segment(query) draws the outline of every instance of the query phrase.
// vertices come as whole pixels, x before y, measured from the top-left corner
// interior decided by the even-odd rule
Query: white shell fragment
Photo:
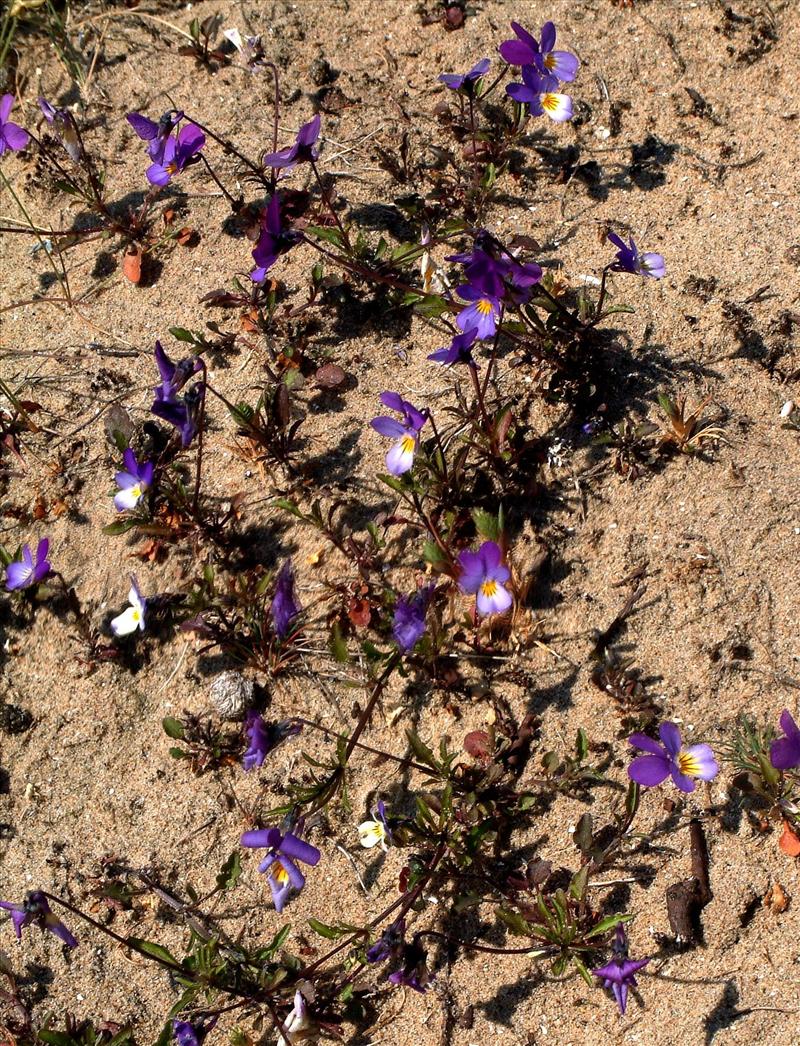
[[[222,718],[228,720],[235,720],[242,719],[253,701],[254,683],[239,672],[231,670],[222,673],[215,678],[210,689],[210,700],[215,709]]]

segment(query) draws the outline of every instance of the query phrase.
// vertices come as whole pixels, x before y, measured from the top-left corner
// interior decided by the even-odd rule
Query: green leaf
[[[614,305],[603,311],[603,318],[617,313],[624,313],[633,314],[637,310],[630,306],[622,304],[618,305]]]
[[[473,509],[471,515],[479,535],[486,540],[498,542],[501,536],[499,521],[497,517],[493,514],[479,509]]]
[[[177,969],[183,969],[182,963],[178,960],[163,946],[153,942],[135,937],[127,937],[126,942],[127,946],[132,948],[140,953],[156,959]]]
[[[571,957],[574,965],[584,980],[590,988],[595,987],[591,975],[581,959],[573,953]]]
[[[312,235],[325,242],[331,243],[339,248],[343,248],[343,241],[341,231],[335,227],[307,226],[304,233]]]
[[[115,536],[123,534],[138,526],[140,522],[137,518],[125,518],[114,522],[103,527],[101,532],[107,535]]]
[[[423,556],[426,561],[436,568],[440,570],[446,565],[447,561],[440,547],[433,539],[425,541],[423,548]]]
[[[631,914],[613,914],[604,918],[591,929],[585,936],[588,939],[603,935],[616,927],[617,924],[630,922],[635,917]]]
[[[573,840],[578,849],[583,853],[587,853],[591,850],[593,839],[593,822],[591,814],[587,812],[583,814],[579,820],[573,835]]]
[[[173,337],[179,341],[197,345],[200,341],[195,333],[186,328],[178,327],[170,327],[169,330]]]
[[[406,735],[409,745],[417,760],[429,766],[438,772],[440,767],[433,752],[420,738],[416,731],[410,728],[406,730]]]
[[[529,924],[520,914],[501,908],[496,910],[497,916],[513,935],[520,936],[530,936],[531,929]]]
[[[66,1033],[42,1029],[38,1034],[39,1040],[52,1046],[77,1046],[76,1041]]]
[[[581,762],[585,759],[588,753],[588,739],[585,731],[583,728],[579,728],[576,738],[575,750],[578,761]]]
[[[167,717],[162,720],[162,726],[168,737],[175,740],[179,740],[183,739],[185,735],[185,731],[183,723],[178,719],[171,717]]]
[[[335,660],[340,663],[347,663],[349,660],[349,654],[346,641],[343,637],[340,624],[337,619],[333,624],[329,637],[328,646],[331,653]]]
[[[189,757],[188,753],[182,749],[175,747],[171,747],[169,750],[169,754],[172,758],[177,759],[188,759]]]
[[[276,507],[281,508],[295,516],[296,518],[303,519],[305,518],[298,506],[293,502],[287,499],[281,498],[277,498],[271,503]]]
[[[343,928],[326,924],[315,918],[309,918],[308,923],[313,931],[323,937],[330,940],[336,940],[349,931]]]
[[[378,480],[382,482],[391,489],[402,494],[406,489],[408,485],[401,478],[385,474],[378,474],[377,476]]]
[[[230,890],[235,887],[240,877],[242,871],[241,852],[238,850],[234,850],[221,867],[219,872],[216,877],[217,888],[224,890]]]
[[[585,897],[588,885],[589,871],[589,864],[585,865],[573,876],[569,886],[569,893],[576,901],[582,901]]]

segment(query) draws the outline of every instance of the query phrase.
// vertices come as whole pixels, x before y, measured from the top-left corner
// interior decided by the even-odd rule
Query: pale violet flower
[[[384,851],[388,850],[387,843],[391,841],[391,832],[387,823],[384,801],[379,801],[375,813],[374,819],[370,819],[363,822],[358,826],[359,839],[361,844],[364,848],[371,849],[379,844]]]

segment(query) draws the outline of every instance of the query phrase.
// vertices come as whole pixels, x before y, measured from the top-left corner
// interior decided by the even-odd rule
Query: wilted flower
[[[31,137],[26,130],[8,119],[15,100],[13,94],[7,92],[0,100],[0,157],[8,150],[17,151],[25,148]]]
[[[261,36],[251,36],[243,39],[238,29],[234,27],[223,31],[222,36],[232,44],[243,58],[248,69],[252,71],[264,65],[265,55]]]
[[[387,979],[390,984],[407,986],[420,993],[424,993],[429,985],[431,977],[427,967],[427,954],[416,938],[413,942],[404,944],[401,953],[403,966],[391,974]]]
[[[399,597],[395,606],[392,631],[393,638],[402,652],[407,653],[412,650],[425,632],[425,622],[427,610],[435,585],[431,583],[408,598]]]
[[[156,163],[163,163],[166,143],[176,125],[183,119],[184,113],[179,110],[169,110],[160,117],[158,122],[152,120],[140,113],[132,112],[125,115],[127,120],[139,138],[148,143],[148,152],[151,159]]]
[[[405,920],[400,918],[388,926],[377,941],[365,951],[367,963],[373,964],[385,961],[395,955],[399,955],[403,947],[405,931]]]
[[[292,888],[299,892],[306,883],[305,877],[297,865],[297,861],[313,866],[319,862],[321,855],[319,850],[291,833],[282,834],[278,828],[248,831],[241,836],[241,845],[254,848],[266,848],[270,851],[258,867],[260,872],[268,873],[268,879],[276,911],[281,914]]]
[[[163,187],[170,183],[174,175],[182,171],[189,165],[197,161],[206,141],[204,133],[194,124],[188,123],[173,135],[169,134],[163,142],[163,149],[159,158],[152,163],[146,172],[147,179],[151,184]]]
[[[770,747],[770,760],[774,769],[785,770],[800,767],[800,730],[791,714],[788,710],[784,710],[779,718],[780,726],[786,736],[774,740]]]
[[[29,892],[21,905],[6,901],[0,901],[0,908],[5,909],[11,912],[11,918],[17,938],[21,938],[23,928],[29,925],[35,925],[52,933],[70,948],[75,948],[79,942],[74,936],[52,912],[46,897],[43,892],[38,890]]]
[[[255,283],[261,283],[265,278],[267,273],[279,256],[289,251],[301,238],[301,234],[291,229],[282,227],[280,195],[276,192],[272,197],[264,214],[260,236],[251,254],[257,266],[250,274],[250,279]]]
[[[608,231],[608,239],[618,248],[616,262],[609,267],[611,271],[626,272],[661,279],[665,274],[665,260],[661,254],[650,252],[644,252],[640,253],[633,239],[627,244],[616,234]]]
[[[114,634],[119,637],[128,635],[138,630],[145,631],[146,624],[147,599],[141,595],[135,576],[131,575],[131,586],[128,596],[129,607],[109,623]]]
[[[387,820],[384,801],[380,800],[373,812],[375,817],[359,824],[358,829],[360,843],[364,848],[371,849],[378,844],[385,851],[389,850],[387,843],[392,841],[392,834]]]
[[[510,579],[510,571],[502,562],[502,551],[494,541],[485,541],[477,552],[462,551],[459,556],[460,573],[458,579],[459,584],[464,591],[471,594],[477,593],[477,609],[479,614],[503,613],[511,607],[513,600],[511,594],[502,584]]]
[[[593,975],[601,979],[605,989],[611,989],[621,1014],[625,1014],[629,986],[634,988],[637,984],[635,974],[647,965],[651,959],[634,960],[628,959],[628,946],[627,937],[622,924],[618,924],[612,948],[613,957],[607,965],[592,971]]]
[[[43,538],[38,543],[35,562],[30,547],[27,543],[23,545],[20,560],[13,561],[6,566],[6,587],[10,591],[28,588],[40,583],[51,571],[51,565],[47,558],[49,547],[49,538]]]
[[[650,754],[635,758],[628,769],[628,775],[634,782],[647,787],[658,786],[671,774],[674,784],[682,791],[688,793],[695,790],[695,778],[710,782],[720,770],[709,745],[703,744],[683,747],[679,727],[674,722],[663,722],[659,728],[660,744],[645,734],[636,732],[629,737],[629,744]]]
[[[419,433],[428,418],[427,412],[420,411],[398,394],[393,392],[383,392],[380,397],[380,402],[385,406],[400,413],[403,421],[387,416],[378,416],[370,422],[371,427],[380,434],[397,440],[386,456],[387,469],[393,476],[400,476],[412,468],[415,454],[419,444]]]
[[[77,125],[71,113],[66,109],[55,107],[41,96],[38,100],[41,111],[67,153],[74,162],[79,162],[83,153],[83,149]]]
[[[145,462],[139,463],[132,449],[127,447],[123,454],[124,471],[116,472],[115,481],[120,490],[114,497],[114,504],[118,511],[133,510],[152,484],[154,469],[152,462]]]
[[[544,113],[556,122],[563,122],[572,118],[573,106],[571,96],[552,90],[557,85],[553,77],[542,77],[534,66],[527,65],[522,67],[521,72],[523,83],[511,83],[506,86],[506,93],[516,101],[528,105],[531,116],[538,116]]]
[[[319,153],[317,144],[321,123],[321,118],[318,113],[308,122],[302,125],[296,137],[295,143],[291,146],[264,156],[263,165],[271,168],[289,170],[295,167],[298,163],[316,160]]]
[[[473,367],[477,367],[472,355],[472,348],[477,338],[477,327],[472,327],[455,336],[449,347],[444,347],[429,355],[428,359],[446,366],[451,366],[458,363],[464,363]]]
[[[473,95],[476,89],[477,81],[485,75],[489,68],[491,63],[489,58],[484,58],[475,64],[468,72],[463,74],[445,73],[440,74],[438,79],[448,87],[454,90],[462,92],[468,96]]]
[[[294,571],[291,560],[286,560],[279,573],[271,606],[271,614],[273,626],[276,634],[280,639],[284,639],[289,632],[291,623],[299,613],[301,608],[295,593]]]
[[[484,340],[493,337],[496,331],[500,315],[500,303],[499,299],[489,294],[482,288],[473,284],[468,284],[458,287],[457,292],[462,299],[471,303],[459,312],[456,318],[456,324],[462,332],[475,330],[475,337],[479,340]]]

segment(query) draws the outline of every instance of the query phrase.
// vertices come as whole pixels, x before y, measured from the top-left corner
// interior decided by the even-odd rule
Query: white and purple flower
[[[672,722],[664,722],[658,727],[661,744],[643,733],[634,733],[629,738],[629,744],[647,753],[634,759],[628,769],[628,775],[635,782],[646,787],[653,787],[662,784],[670,775],[677,788],[686,793],[693,792],[696,786],[695,779],[710,781],[718,774],[719,766],[709,745],[701,744],[684,747],[678,726]]]
[[[128,596],[129,607],[110,622],[111,631],[118,637],[126,636],[138,630],[144,631],[146,627],[147,605],[147,600],[141,593],[135,576],[131,575],[131,586]]]
[[[477,612],[482,615],[506,612],[512,605],[513,597],[504,585],[510,578],[510,571],[502,562],[502,551],[494,541],[483,542],[478,552],[462,551],[458,558],[461,570],[457,581],[465,593],[476,594]]]
[[[657,279],[663,278],[665,274],[665,261],[663,255],[652,252],[640,252],[632,237],[627,245],[617,234],[609,231],[607,237],[617,248],[616,261],[609,266],[611,271],[623,272],[650,277]]]
[[[378,416],[370,422],[371,427],[381,435],[398,440],[386,455],[387,470],[394,476],[401,476],[412,468],[415,455],[419,445],[419,433],[428,419],[428,412],[419,410],[397,393],[385,392],[380,395],[380,402],[385,406],[401,414],[403,421],[387,416]]]
[[[132,449],[127,447],[123,454],[124,471],[116,472],[115,481],[120,490],[114,497],[114,503],[117,510],[121,512],[134,509],[152,484],[154,469],[153,463],[143,462],[139,463]]]

